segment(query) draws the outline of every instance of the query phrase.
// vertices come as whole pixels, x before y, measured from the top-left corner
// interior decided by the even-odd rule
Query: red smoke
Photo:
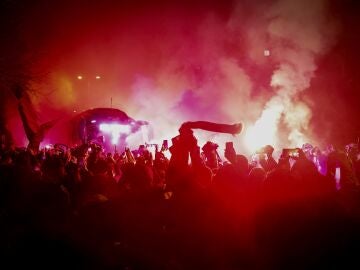
[[[310,86],[316,76],[318,61],[327,57],[336,42],[339,31],[337,19],[329,12],[328,1],[290,1],[280,0],[251,3],[240,1],[170,4],[160,1],[149,4],[142,3],[124,5],[111,0],[95,4],[88,1],[77,1],[73,3],[56,2],[50,7],[41,3],[25,14],[23,33],[29,49],[36,52],[38,61],[33,71],[46,70],[46,76],[32,85],[39,92],[33,98],[43,122],[62,115],[69,115],[86,109],[98,107],[117,107],[136,119],[147,120],[153,125],[155,141],[160,142],[175,135],[181,123],[190,120],[204,120],[231,123],[244,121],[250,132],[268,110],[277,113],[261,127],[257,127],[250,137],[246,133],[236,140],[239,151],[247,151],[245,143],[255,142],[251,150],[266,142],[281,146],[309,141],[316,144],[319,140],[312,131],[317,109],[311,98],[311,91],[321,91]],[[235,138],[211,134],[198,134],[203,140],[212,139],[222,142]],[[255,137],[260,134],[269,136],[264,141]]]

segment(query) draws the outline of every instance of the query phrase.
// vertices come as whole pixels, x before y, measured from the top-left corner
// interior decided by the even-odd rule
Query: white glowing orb
[[[111,138],[112,144],[117,144],[121,134],[129,134],[130,132],[130,127],[129,125],[125,125],[114,123],[108,124],[102,123],[104,124],[100,124],[99,127],[100,131],[111,134]]]
[[[253,126],[249,126],[245,132],[244,139],[245,144],[248,149],[252,152],[254,152],[262,147],[266,145],[270,145],[275,146],[277,141],[276,140],[279,120],[283,111],[283,106],[280,104],[271,104],[273,105],[265,109],[262,113],[261,117],[257,120]]]

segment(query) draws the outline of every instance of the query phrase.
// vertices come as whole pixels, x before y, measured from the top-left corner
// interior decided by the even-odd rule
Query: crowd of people
[[[93,269],[275,269],[344,268],[348,265],[359,265],[357,253],[360,237],[360,162],[358,145],[347,149],[333,149],[314,161],[314,154],[319,149],[284,149],[278,161],[273,156],[274,147],[266,146],[257,153],[257,163],[237,153],[231,143],[227,143],[225,149],[225,161],[219,161],[216,143],[208,142],[201,148],[190,129],[182,129],[179,136],[173,138],[171,147],[164,146],[156,150],[154,155],[143,145],[134,151],[127,148],[123,153],[105,153],[100,144],[89,143],[74,147],[58,145],[40,150],[36,153],[23,148],[1,149],[0,158],[0,249],[1,263],[11,265],[13,269],[23,263],[29,266],[52,268],[71,267]],[[168,159],[164,151],[169,151],[171,155]]]

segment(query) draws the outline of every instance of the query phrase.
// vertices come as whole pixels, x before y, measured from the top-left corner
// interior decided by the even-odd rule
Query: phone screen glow
[[[335,173],[336,189],[339,190],[340,188],[340,180],[341,178],[340,167],[336,167]]]

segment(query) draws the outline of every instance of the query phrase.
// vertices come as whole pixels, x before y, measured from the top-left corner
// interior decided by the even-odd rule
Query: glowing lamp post
[[[83,85],[85,84],[87,88],[87,91],[89,91],[91,90],[90,86],[94,81],[95,78],[95,82],[96,81],[101,81],[99,80],[103,78],[100,75],[90,76],[80,74],[76,76],[76,77],[78,81],[81,81],[81,85],[85,86]],[[97,82],[98,83],[100,82]]]

